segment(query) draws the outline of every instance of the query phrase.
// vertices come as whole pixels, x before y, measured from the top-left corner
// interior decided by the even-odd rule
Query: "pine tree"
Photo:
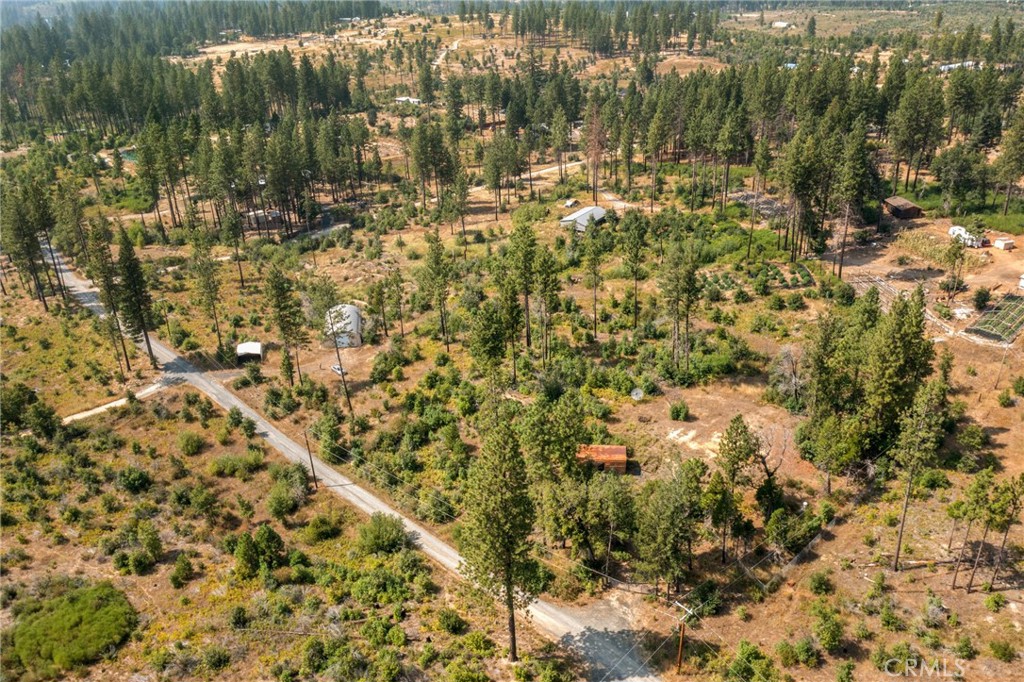
[[[559,172],[559,181],[564,181],[564,171],[563,154],[568,149],[569,143],[569,125],[564,110],[558,106],[553,115],[551,125],[551,142]]]
[[[661,268],[659,283],[664,300],[673,324],[672,345],[672,354],[674,366],[678,369],[679,364],[680,346],[682,346],[685,359],[685,372],[689,374],[690,364],[690,315],[700,296],[700,286],[697,274],[699,264],[697,251],[693,241],[685,245],[674,243],[670,245]],[[683,342],[680,345],[679,322],[684,321]]]
[[[592,290],[593,328],[594,340],[597,341],[598,335],[598,289],[602,283],[601,267],[603,256],[603,251],[600,243],[596,235],[596,227],[591,220],[587,227],[583,250],[584,265],[587,281]]]
[[[118,246],[119,250],[117,271],[119,276],[119,290],[118,303],[125,330],[132,338],[143,337],[152,366],[156,368],[157,364],[148,333],[152,316],[152,300],[141,264],[135,253],[134,247],[125,229],[121,227],[118,233]]]
[[[965,555],[973,526],[976,521],[984,518],[985,511],[990,503],[990,497],[994,479],[993,471],[990,467],[977,473],[966,489],[962,515],[968,522],[963,538],[954,569],[951,587],[955,590],[961,564]]]
[[[499,365],[506,343],[506,330],[502,313],[499,305],[493,300],[483,301],[472,319],[469,342],[469,352],[476,362],[491,371]]]
[[[539,251],[536,268],[537,294],[542,306],[541,312],[542,326],[542,355],[546,366],[549,353],[549,344],[552,314],[559,306],[559,294],[561,285],[558,276],[558,264],[554,255],[549,247],[545,245]]]
[[[424,265],[419,274],[421,288],[439,314],[441,334],[447,350],[450,350],[450,341],[447,310],[447,300],[453,276],[453,270],[451,261],[445,253],[444,247],[436,230],[426,234],[427,252]]]
[[[301,368],[298,364],[298,348],[309,340],[305,329],[301,304],[295,293],[291,280],[275,264],[267,274],[264,286],[264,296],[271,313],[272,324],[277,328],[284,347],[289,366],[291,362],[290,353],[295,348],[295,360],[301,381]],[[293,383],[290,371],[288,371],[289,384]]]
[[[193,278],[194,294],[195,299],[199,306],[212,321],[216,332],[218,354],[224,351],[217,308],[220,297],[220,282],[217,262],[212,258],[211,251],[212,247],[210,236],[202,228],[194,230],[192,237],[192,253],[189,265],[189,270]]]
[[[508,261],[511,276],[515,285],[523,297],[523,308],[526,347],[531,348],[530,296],[533,291],[535,279],[535,261],[537,249],[537,241],[535,232],[531,226],[525,223],[521,223],[515,227],[509,240]]]
[[[841,240],[838,277],[842,279],[851,210],[859,207],[870,187],[871,173],[870,161],[866,144],[866,127],[863,120],[858,119],[851,131],[847,134],[835,189],[836,196],[844,211],[843,230]]]
[[[6,184],[0,193],[3,204],[0,216],[2,223],[0,230],[0,238],[3,244],[3,249],[23,278],[31,281],[31,290],[42,304],[45,311],[49,311],[48,304],[41,277],[46,268],[38,235],[29,215],[23,192],[19,188]]]
[[[633,329],[637,329],[639,312],[638,283],[639,279],[643,272],[643,264],[645,259],[646,239],[648,224],[647,218],[637,211],[628,211],[623,218],[621,225],[621,240],[624,254],[623,258],[628,274],[633,278]]]
[[[111,235],[104,218],[95,219],[88,233],[87,246],[87,271],[98,290],[100,303],[107,312],[111,334],[111,339],[117,355],[119,348],[124,358],[124,365],[127,372],[131,371],[130,359],[122,331],[119,310],[119,292],[117,284],[117,269],[112,257],[109,246]],[[120,354],[117,361],[120,367]]]
[[[236,542],[234,554],[236,575],[241,579],[245,580],[253,577],[258,573],[260,566],[260,560],[258,551],[252,537],[249,533],[242,533]]]
[[[702,494],[702,507],[705,509],[712,527],[719,530],[721,541],[721,560],[724,565],[726,559],[726,545],[729,530],[737,513],[737,500],[721,471],[715,471]]]
[[[509,658],[513,662],[518,660],[515,610],[530,605],[538,591],[538,564],[531,555],[533,544],[530,539],[536,511],[530,497],[525,466],[514,426],[514,417],[510,405],[493,406],[482,428],[483,440],[479,456],[471,466],[466,487],[462,553],[465,559],[464,569],[468,577],[494,596],[502,600],[506,608],[510,641]]]
[[[894,449],[895,459],[902,469],[907,480],[893,564],[893,571],[900,571],[899,561],[908,507],[914,481],[918,473],[934,461],[943,437],[947,410],[947,396],[948,386],[942,381],[937,379],[929,382],[919,389],[909,410],[905,412],[900,421],[900,434]]]
[[[1002,212],[1005,216],[1008,211],[1013,192],[1019,180],[1024,174],[1024,108],[1018,107],[1011,123],[1003,138],[1001,152],[996,162],[996,171],[1000,180],[1006,185],[1006,191]]]

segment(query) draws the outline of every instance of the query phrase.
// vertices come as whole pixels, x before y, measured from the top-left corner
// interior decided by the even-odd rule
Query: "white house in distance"
[[[352,348],[361,346],[362,342],[361,332],[362,328],[361,314],[359,308],[350,304],[341,304],[330,309],[325,316],[325,329],[324,333],[327,338],[329,344],[335,344],[340,348]]]
[[[605,209],[598,206],[589,206],[580,209],[564,217],[560,221],[561,227],[573,227],[576,232],[585,232],[587,227],[591,220],[596,224],[604,220],[606,213]]]
[[[410,104],[415,106],[419,106],[422,102],[421,99],[407,96],[401,96],[395,98],[395,103],[400,104]]]
[[[791,27],[791,23],[784,21],[775,21],[770,25],[774,29],[779,29],[783,30],[787,29]]]

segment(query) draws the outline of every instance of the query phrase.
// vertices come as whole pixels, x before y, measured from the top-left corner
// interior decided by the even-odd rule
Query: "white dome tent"
[[[330,309],[325,316],[325,328],[324,333],[329,344],[342,348],[352,348],[362,346],[362,320],[359,308],[350,304],[341,304]]]

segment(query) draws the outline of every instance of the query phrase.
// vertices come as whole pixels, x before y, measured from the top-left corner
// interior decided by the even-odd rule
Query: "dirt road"
[[[257,432],[272,446],[291,461],[312,467],[320,484],[368,515],[377,512],[398,516],[422,551],[447,570],[459,575],[462,559],[456,550],[428,530],[317,458],[309,455],[306,449],[285,435],[261,415],[215,380],[155,338],[150,338],[154,353],[164,372],[164,382],[184,381],[201,391],[225,410],[237,408],[257,424]],[[658,678],[647,666],[646,655],[640,647],[628,621],[619,614],[569,609],[538,599],[528,610],[532,625],[539,631],[579,655],[588,664],[588,678],[597,682],[657,682]],[[90,281],[79,276],[60,258],[63,279],[70,292],[84,306],[97,315],[105,314],[96,289]]]

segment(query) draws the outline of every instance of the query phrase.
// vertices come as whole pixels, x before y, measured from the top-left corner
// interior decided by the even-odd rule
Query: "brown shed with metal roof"
[[[584,444],[579,446],[576,456],[580,464],[589,463],[599,470],[606,470],[621,474],[627,473],[627,448],[624,446],[612,445]]]
[[[919,206],[908,200],[899,196],[893,196],[884,200],[883,204],[886,210],[894,217],[898,219],[909,219],[918,218],[923,215],[923,209]]]

